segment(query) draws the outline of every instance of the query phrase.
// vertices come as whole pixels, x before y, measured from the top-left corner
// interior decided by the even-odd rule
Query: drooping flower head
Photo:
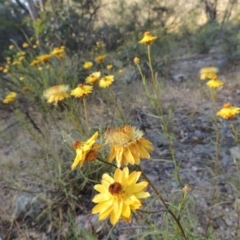
[[[224,104],[222,109],[219,111],[218,111],[216,115],[225,119],[230,119],[234,118],[237,114],[240,114],[240,108],[238,107],[231,106],[229,103],[225,103],[227,104]]]
[[[106,57],[106,55],[100,55],[95,58],[96,63],[103,63]]]
[[[205,84],[210,88],[218,88],[222,86],[223,86],[224,83],[220,80],[218,78],[214,78],[212,79]]]
[[[200,72],[200,79],[203,80],[207,80],[216,79],[217,77],[218,72],[219,72],[218,68],[214,67],[205,67],[201,69]]]
[[[139,41],[140,44],[149,45],[153,43],[157,38],[156,36],[152,36],[150,32],[148,31],[144,33],[144,37]]]
[[[93,85],[93,84],[97,84],[101,75],[101,73],[99,72],[94,72],[88,76],[85,81],[85,83]]]
[[[86,62],[83,64],[83,68],[87,70],[91,69],[93,65],[93,63],[91,62]]]
[[[142,201],[139,199],[143,199],[148,197],[151,195],[145,191],[148,184],[146,181],[144,181],[137,183],[138,179],[140,178],[141,172],[139,171],[135,171],[129,174],[129,170],[126,166],[122,171],[118,167],[115,171],[113,178],[107,174],[103,174],[101,184],[94,185],[94,189],[99,192],[91,201],[98,204],[92,209],[92,214],[99,214],[99,220],[103,220],[110,216],[110,221],[113,226],[121,219],[130,224],[132,217],[132,210],[138,210],[142,205]]]
[[[73,171],[79,164],[80,168],[86,160],[88,162],[93,160],[96,159],[97,155],[97,151],[101,148],[101,145],[99,144],[95,144],[96,140],[98,137],[98,132],[95,132],[92,137],[85,142],[77,141],[75,142],[73,146],[76,151],[76,156],[72,165],[71,168]]]
[[[114,76],[113,75],[110,75],[106,76],[100,79],[99,83],[99,87],[103,88],[107,88],[108,87],[112,84],[114,80]]]
[[[110,150],[108,158],[110,163],[116,158],[116,163],[119,168],[123,164],[127,165],[129,163],[132,165],[137,164],[135,165],[140,165],[140,158],[144,158],[149,159],[150,157],[149,152],[153,151],[152,143],[143,137],[144,133],[142,131],[132,126],[126,125],[119,128],[110,128],[105,132],[104,136],[106,144],[110,146]]]
[[[81,84],[77,84],[79,85],[74,89],[72,90],[70,95],[71,95],[77,98],[83,98],[90,94],[92,92],[93,88],[93,86],[85,85]]]
[[[7,104],[15,101],[17,94],[16,92],[11,92],[4,98],[3,103],[6,104]]]
[[[137,57],[135,57],[134,60],[133,60],[136,65],[138,65],[140,63],[140,59]]]
[[[46,90],[45,90],[43,94],[44,98],[46,98],[48,103],[53,103],[55,105],[60,101],[64,99],[69,97],[68,90],[69,90],[69,86],[67,85],[57,85],[52,87],[51,87]]]

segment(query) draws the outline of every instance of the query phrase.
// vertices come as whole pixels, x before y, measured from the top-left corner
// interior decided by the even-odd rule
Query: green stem
[[[185,240],[187,240],[187,238],[185,234],[185,232],[179,220],[171,210],[168,205],[162,197],[160,193],[158,191],[154,185],[147,176],[144,172],[140,165],[138,165],[138,167],[141,172],[143,176],[159,198],[162,203],[167,210],[173,218],[181,232],[182,235]]]
[[[87,107],[86,98],[83,98],[84,113],[87,126],[89,132],[90,130],[90,128],[88,118]]]

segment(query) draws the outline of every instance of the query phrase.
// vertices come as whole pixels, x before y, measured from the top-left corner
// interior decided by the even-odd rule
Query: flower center
[[[81,144],[81,141],[77,140],[73,143],[73,147],[76,151],[76,149],[80,148]]]
[[[109,186],[109,189],[108,189],[111,194],[114,195],[120,194],[122,191],[122,185],[120,183],[116,182],[115,182]]]
[[[228,103],[226,103],[226,105],[225,103],[223,107],[226,108],[230,108],[230,104]]]

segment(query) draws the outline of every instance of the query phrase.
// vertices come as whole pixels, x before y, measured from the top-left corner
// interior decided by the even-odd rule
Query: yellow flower
[[[103,63],[106,57],[106,55],[101,55],[97,57],[96,56],[95,61],[98,63]]]
[[[222,109],[219,111],[218,111],[216,115],[225,119],[229,119],[233,118],[238,114],[240,113],[240,108],[238,107],[231,106],[229,103],[225,103],[227,104],[224,104]]]
[[[52,87],[51,87],[44,91],[43,94],[44,98],[46,98],[48,103],[53,103],[55,105],[60,101],[64,99],[69,97],[69,94],[67,93],[69,89],[69,86],[67,85],[57,85]]]
[[[3,103],[7,104],[12,102],[15,101],[17,94],[16,92],[10,92],[5,98],[3,101]]]
[[[90,94],[92,92],[93,88],[93,86],[85,85],[81,84],[77,84],[79,85],[74,89],[72,90],[70,95],[71,95],[77,98],[83,98]]]
[[[205,67],[201,69],[200,72],[200,79],[202,80],[213,79],[217,78],[218,70],[219,72],[218,68],[214,67]]]
[[[20,79],[18,80],[23,81],[24,79],[24,77],[22,76],[18,78]]]
[[[100,149],[101,145],[99,144],[95,144],[96,140],[98,137],[98,132],[95,132],[92,137],[85,142],[82,142],[77,140],[74,144],[73,146],[76,151],[76,156],[72,165],[71,168],[73,171],[78,165],[81,167],[83,165],[84,161],[88,161],[88,162],[93,160],[96,159],[97,155],[97,150]]]
[[[98,82],[101,75],[101,73],[99,72],[95,72],[93,73],[86,78],[85,82],[92,85],[93,84],[99,83]]]
[[[35,44],[36,45],[33,45],[34,50],[35,49],[39,46]]]
[[[38,66],[38,70],[41,71],[44,69],[40,66],[39,68]]]
[[[113,178],[109,175],[105,173],[102,177],[101,184],[94,185],[94,189],[99,192],[91,201],[98,204],[92,209],[92,214],[99,214],[99,220],[104,220],[108,217],[110,217],[110,221],[113,226],[121,219],[126,222],[130,224],[132,217],[132,210],[137,210],[142,206],[142,202],[140,199],[148,198],[151,195],[145,191],[148,184],[148,182],[144,181],[137,183],[141,175],[141,171],[134,171],[129,174],[129,170],[126,166],[123,170],[119,169],[116,169]]]
[[[112,64],[108,65],[107,64],[107,69],[110,70],[114,67],[113,66]]]
[[[118,71],[120,74],[123,73],[123,69],[119,69],[119,71]]]
[[[132,165],[137,164],[135,165],[140,165],[140,158],[144,158],[149,159],[150,157],[149,152],[154,150],[153,149],[151,142],[144,138],[143,137],[143,132],[140,130],[128,125],[118,128],[110,128],[105,132],[104,136],[106,144],[110,146],[110,150],[108,158],[111,163],[116,157],[116,163],[119,168],[123,164],[127,165],[129,163]]]
[[[36,45],[39,45],[39,40],[37,40],[36,43]]]
[[[25,56],[21,56],[17,59],[20,61],[24,60],[25,58]]]
[[[0,71],[3,71],[4,69],[1,65],[0,67]]]
[[[21,56],[25,56],[27,54],[25,52],[21,51],[22,52],[17,52],[17,56],[20,57]]]
[[[9,45],[9,49],[12,50],[14,47],[14,45]]]
[[[149,33],[148,31],[144,33],[144,37],[138,42],[141,44],[149,45],[153,43],[157,38],[156,36],[152,36],[150,32]]]
[[[8,64],[11,63],[11,58],[10,57],[6,57],[6,60]]]
[[[9,67],[10,66],[6,65],[3,70],[3,73],[8,73],[9,69]]]
[[[220,80],[216,78],[215,78],[211,80],[206,83],[207,86],[211,88],[217,88],[221,87],[224,83]]]
[[[36,66],[41,62],[39,60],[35,59],[31,62],[30,66],[31,65],[32,66]]]
[[[22,89],[23,92],[29,91],[29,87],[28,86],[24,86]]]
[[[29,47],[29,44],[25,42],[25,43],[22,44],[22,47],[25,48]]]
[[[89,70],[87,69],[91,69],[93,65],[93,63],[91,62],[86,62],[83,64],[83,68]]]
[[[52,56],[49,54],[43,54],[36,57],[37,62],[38,61],[45,64],[46,62],[47,64]]]
[[[136,65],[140,63],[140,59],[137,57],[135,57],[134,60],[134,62]]]
[[[113,75],[110,75],[106,76],[100,79],[99,83],[99,87],[103,88],[107,88],[108,87],[112,84],[114,80],[114,76]]]
[[[62,46],[58,48],[54,48],[54,49],[50,54],[55,56],[60,59],[64,58],[64,56],[65,46]]]
[[[12,65],[18,65],[22,63],[19,61],[15,61],[17,60],[13,61]]]

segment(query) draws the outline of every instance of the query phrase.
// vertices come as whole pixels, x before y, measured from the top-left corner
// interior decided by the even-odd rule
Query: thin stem
[[[154,185],[147,176],[144,172],[140,165],[138,167],[141,172],[143,176],[152,188],[156,194],[157,195],[164,206],[173,218],[180,230],[182,235],[183,236],[185,240],[187,240],[187,238],[185,234],[184,230],[179,220],[171,210],[168,205],[162,197]]]
[[[90,132],[90,128],[88,118],[87,107],[86,98],[83,98],[84,113],[87,126],[87,127]]]

